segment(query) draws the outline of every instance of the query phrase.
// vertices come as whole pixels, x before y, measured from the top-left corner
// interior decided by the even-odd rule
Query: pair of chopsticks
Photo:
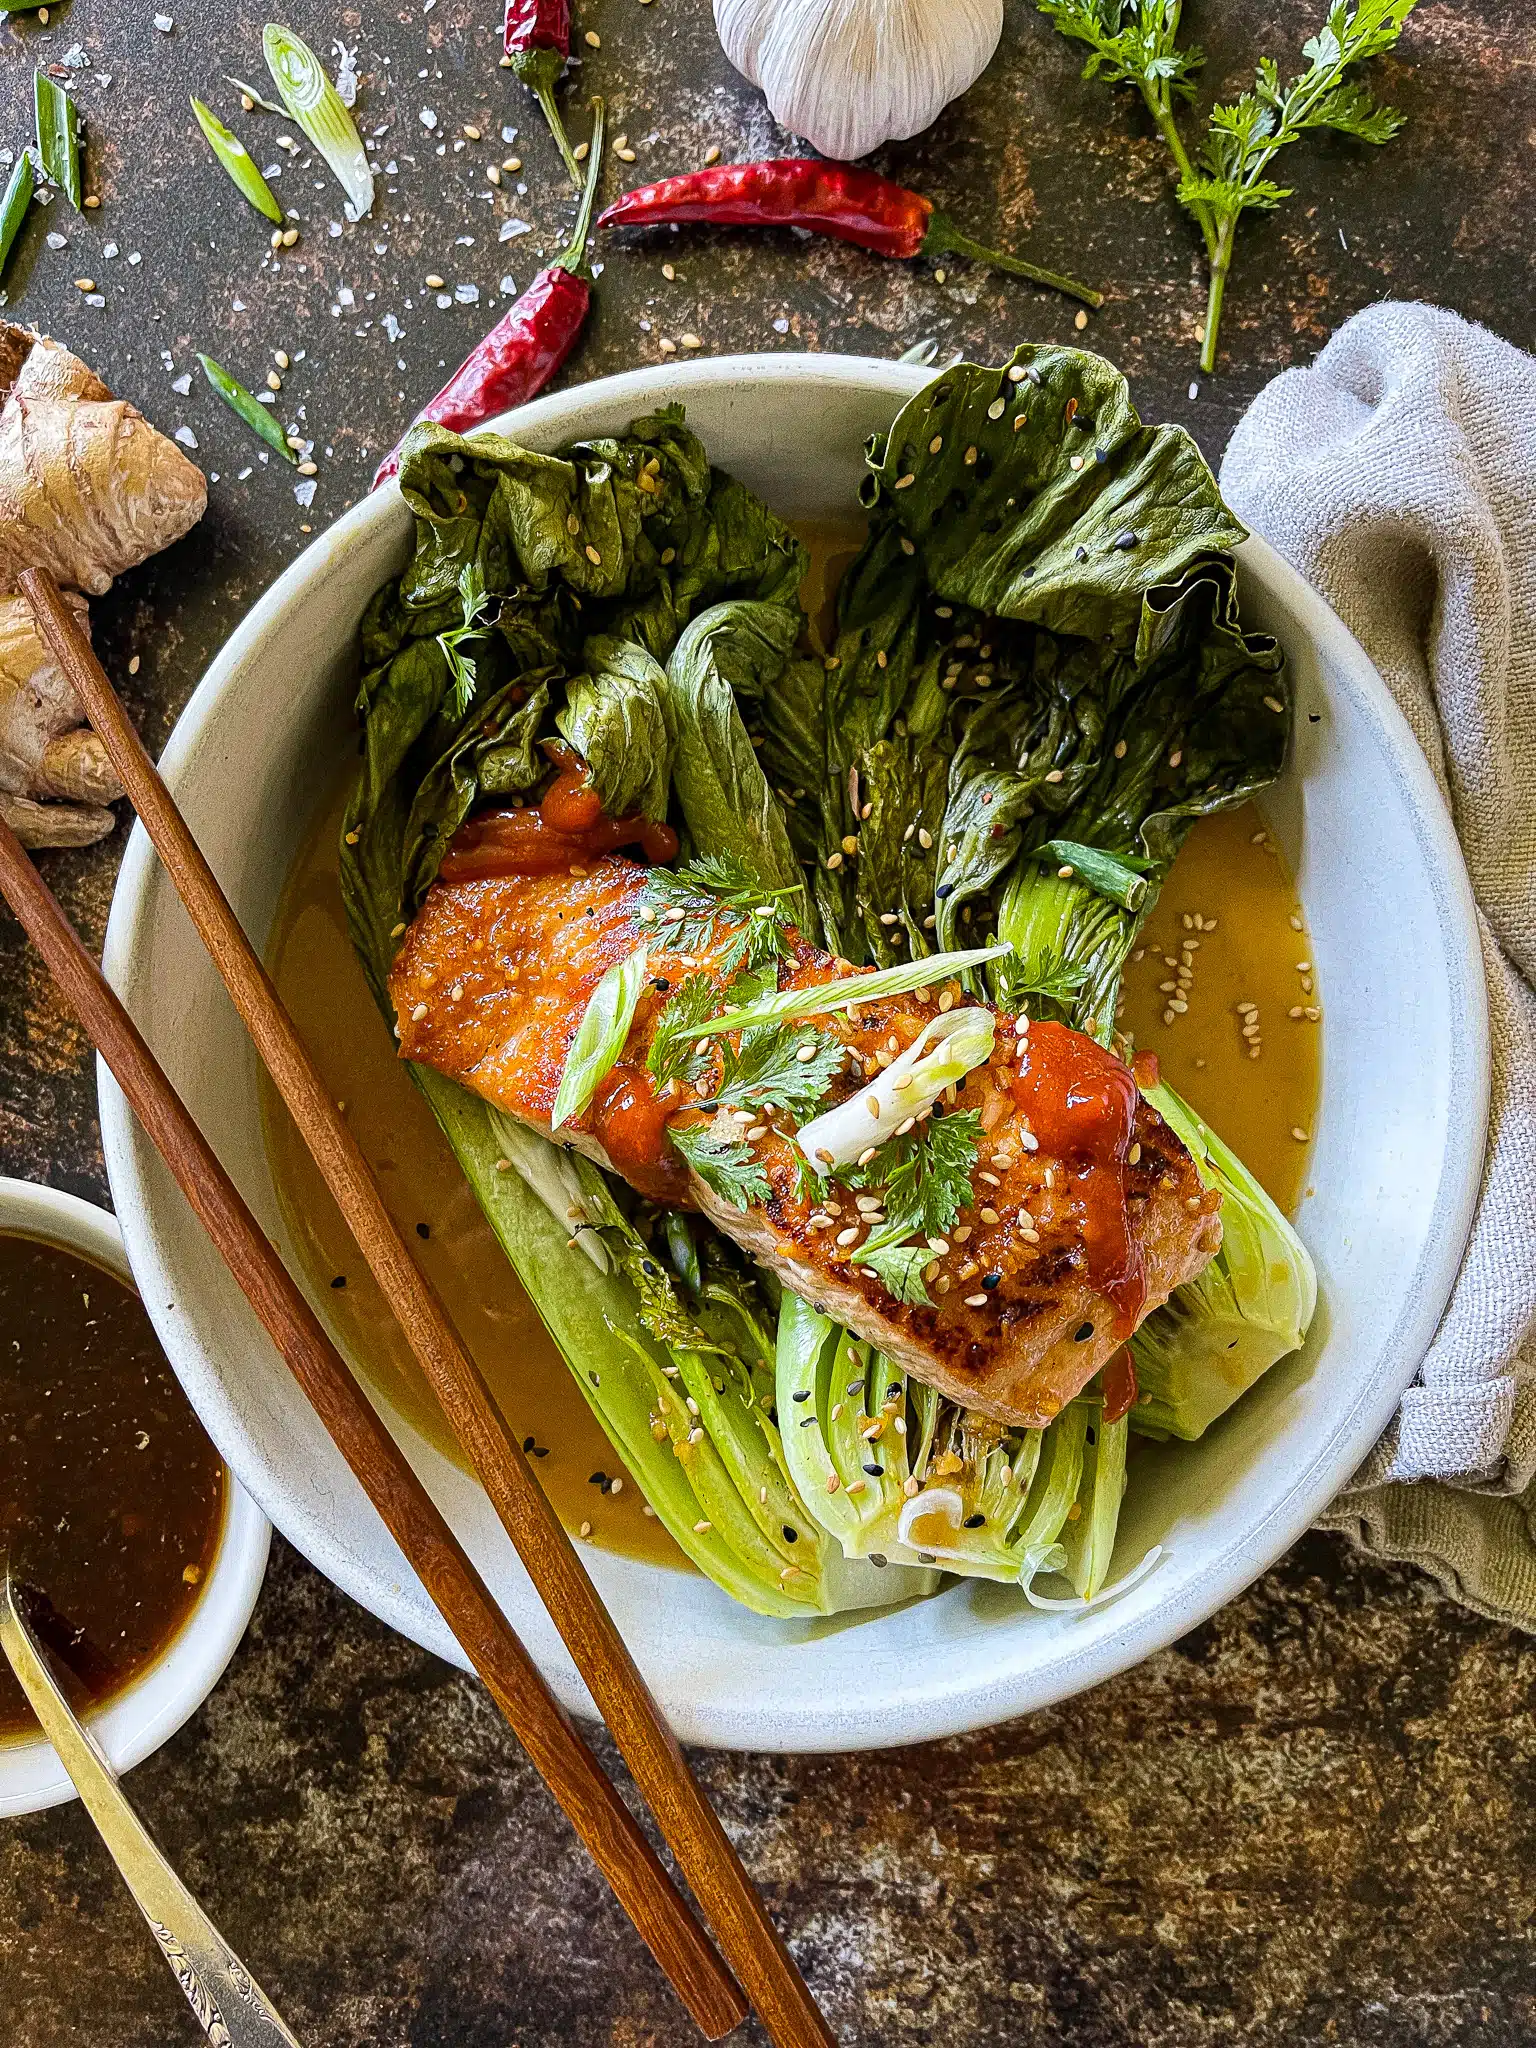
[[[73,685],[251,1037],[574,1661],[731,1967],[726,1966],[336,1350],[146,1044],[11,831],[0,823],[0,887],[306,1395],[705,2037],[719,2040],[747,2015],[743,1986],[777,2048],[832,2048],[833,2036],[478,1369],[387,1210],[372,1172],[320,1077],[279,996],[50,574],[33,568],[18,579],[46,643]]]

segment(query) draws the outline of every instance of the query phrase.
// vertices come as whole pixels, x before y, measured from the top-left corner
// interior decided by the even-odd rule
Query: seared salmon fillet
[[[660,1021],[682,982],[700,974],[723,981],[709,954],[675,952],[643,900],[644,866],[609,855],[552,872],[437,881],[405,935],[389,978],[402,1056],[445,1073],[510,1116],[548,1135],[560,1076],[583,1013],[603,973],[646,943],[649,979],[622,1055],[585,1113],[562,1127],[560,1136],[658,1202],[698,1208],[787,1285],[945,1395],[1009,1424],[1044,1427],[1114,1354],[1139,1321],[1202,1268],[1220,1245],[1219,1194],[1204,1189],[1186,1148],[1140,1093],[1130,1069],[1082,1033],[997,1011],[994,1055],[953,1091],[956,1106],[978,1112],[983,1135],[968,1202],[947,1236],[928,1238],[927,1304],[903,1302],[854,1257],[879,1208],[834,1180],[809,1193],[787,1117],[698,1108],[710,1098],[675,1080],[660,1091],[645,1062]],[[851,1095],[956,1000],[972,1003],[952,984],[815,1017],[815,1030],[847,1048],[823,1108]],[[741,1211],[690,1170],[666,1136],[670,1124],[710,1122],[751,1145],[772,1193]],[[857,971],[792,935],[781,988],[841,980]],[[731,925],[717,927],[722,951]]]

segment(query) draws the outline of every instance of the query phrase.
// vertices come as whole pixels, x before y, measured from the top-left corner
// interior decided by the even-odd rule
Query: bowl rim
[[[1151,1605],[1115,1638],[1112,1655],[1093,1643],[1054,1656],[1051,1682],[1019,1700],[1024,1673],[974,1673],[954,1684],[915,1671],[899,1701],[886,1700],[855,1729],[847,1719],[829,1734],[818,1729],[814,1705],[776,1713],[772,1728],[753,1730],[752,1715],[657,1687],[665,1710],[681,1740],[727,1747],[807,1750],[889,1746],[973,1730],[1057,1701],[1132,1666],[1184,1634],[1240,1593],[1315,1521],[1377,1443],[1430,1346],[1461,1265],[1481,1183],[1491,1078],[1487,993],[1472,889],[1446,803],[1406,719],[1362,647],[1318,593],[1264,539],[1251,534],[1240,550],[1285,597],[1312,643],[1341,672],[1398,776],[1436,889],[1446,955],[1465,1026],[1453,1042],[1449,1124],[1438,1195],[1444,1217],[1396,1317],[1396,1351],[1354,1395],[1323,1448],[1307,1460],[1260,1518],[1217,1550],[1188,1580],[1181,1595]],[[660,365],[565,388],[486,423],[487,431],[582,434],[584,414],[632,405],[637,411],[708,389],[760,387],[766,378],[791,386],[888,394],[897,406],[933,379],[931,368],[860,356],[762,353]],[[347,573],[350,555],[377,524],[398,516],[398,491],[371,492],[310,544],[258,600],[213,660],[175,725],[160,764],[172,788],[195,758],[229,677],[258,651],[271,624],[298,598]],[[247,1483],[280,1528],[326,1576],[393,1627],[422,1642],[419,1625],[397,1588],[382,1587],[257,1455]],[[168,1273],[147,1219],[126,1104],[99,1062],[103,1143],[114,1196],[126,1218],[130,1254],[151,1292]],[[130,971],[136,928],[148,911],[156,858],[141,825],[134,825],[112,902],[102,962],[109,979],[120,988]],[[218,1378],[189,1357],[184,1383],[218,1443],[245,1441]],[[593,1711],[562,1646],[545,1674],[572,1711]]]
[[[141,1762],[179,1730],[215,1688],[244,1634],[264,1580],[272,1527],[225,1459],[227,1474],[225,1510],[218,1545],[201,1594],[183,1625],[139,1677],[103,1709],[88,1716],[89,1729],[119,1774]],[[113,1214],[65,1191],[21,1179],[0,1177],[0,1234],[26,1236],[76,1252],[136,1289],[122,1235]],[[0,1742],[0,1818],[38,1812],[78,1796],[49,1741],[39,1738]]]

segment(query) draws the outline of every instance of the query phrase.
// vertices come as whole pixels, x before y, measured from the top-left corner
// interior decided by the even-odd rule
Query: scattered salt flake
[[[264,390],[254,394],[257,402],[270,406],[275,405],[275,395],[269,391]]]
[[[352,307],[356,304],[354,291],[349,287],[338,287],[337,298],[340,304],[345,307]]]
[[[530,223],[512,216],[503,222],[499,231],[498,240],[504,243],[533,231]]]
[[[99,293],[90,293],[85,296],[85,304],[95,308],[103,308],[106,303],[105,297]]]
[[[61,250],[68,246],[67,237],[56,231],[50,231],[46,237],[47,246],[54,250]]]
[[[786,334],[789,330],[789,319],[780,317],[774,320],[772,326],[774,332],[781,335]]]
[[[246,481],[253,473],[253,467],[248,465],[237,472],[236,481]]]
[[[472,283],[461,283],[455,287],[453,296],[456,301],[463,304],[473,304],[478,303],[480,295],[478,286]]]
[[[516,141],[518,133],[517,128],[509,125],[503,125],[500,131],[501,139],[504,143],[510,144]]]
[[[104,245],[102,253],[107,260],[115,259],[120,253],[119,245],[115,242],[109,242]]]
[[[299,506],[306,509],[312,505],[317,488],[316,479],[305,479],[294,486],[294,497]]]
[[[127,260],[130,265],[136,267],[142,263],[142,253],[138,251],[130,252]],[[234,302],[236,311],[244,311],[243,305],[238,300]]]
[[[184,425],[175,429],[174,438],[182,446],[195,450],[199,445],[197,438],[191,428]]]
[[[332,221],[328,225],[328,234],[330,238],[339,238],[343,232],[342,222]]]
[[[171,389],[179,395],[188,395],[191,388],[191,380],[190,373],[184,373],[172,380]]]
[[[89,61],[82,46],[77,42],[63,55],[59,62],[66,67],[73,69],[87,69]]]
[[[157,31],[167,34],[171,32],[174,26],[174,22],[171,16],[163,14],[156,14],[153,19],[153,25]]]
[[[382,323],[388,338],[392,343],[398,341],[402,330],[396,316],[392,313],[385,313]]]
[[[435,131],[438,124],[438,116],[433,108],[423,107],[420,111],[418,117],[421,125],[429,131]]]
[[[436,294],[436,302],[439,309],[449,309],[453,303],[453,297],[445,292]]]
[[[514,277],[509,274],[502,277],[500,281],[500,290],[503,295],[510,296],[516,296],[517,287]]]

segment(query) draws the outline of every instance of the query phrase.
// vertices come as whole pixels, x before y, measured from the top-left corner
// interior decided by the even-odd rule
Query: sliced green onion
[[[831,983],[774,993],[736,1010],[728,1011],[681,1032],[682,1037],[697,1038],[836,1011],[922,989],[1009,953],[1012,947],[1002,945],[938,954],[916,961]]]
[[[50,4],[50,0],[0,0],[0,12],[11,13],[37,10]]]
[[[995,1021],[992,1012],[975,1006],[932,1017],[902,1054],[852,1096],[799,1128],[795,1141],[818,1175],[854,1161],[869,1145],[880,1145],[904,1123],[934,1105],[945,1090],[991,1059],[995,1040]]]
[[[35,174],[30,153],[23,151],[17,160],[0,203],[0,274],[4,270],[9,254],[26,216],[35,188]]]
[[[289,115],[320,152],[344,189],[356,218],[370,212],[374,197],[374,178],[353,118],[314,52],[288,26],[269,22],[263,30],[263,51],[272,76]]]
[[[199,353],[198,359],[211,386],[231,409],[259,436],[291,463],[297,463],[297,454],[289,447],[280,425],[251,393],[209,356]]]
[[[550,1126],[555,1130],[588,1107],[597,1089],[616,1062],[628,1036],[647,976],[648,952],[643,945],[605,972],[589,1000],[562,1069]]]
[[[42,171],[66,196],[77,210],[81,209],[82,193],[78,111],[71,96],[42,72],[35,72],[35,115],[38,155]]]
[[[233,86],[257,108],[286,119],[286,108],[268,99],[252,85],[236,76],[225,73],[225,81]]]
[[[238,138],[226,128],[203,102],[192,96],[190,102],[201,130],[215,156],[242,194],[256,209],[273,222],[282,223],[282,210],[265,179]]]
[[[1035,857],[1045,862],[1071,868],[1074,875],[1102,895],[1130,911],[1140,909],[1150,888],[1147,878],[1131,861],[1098,848],[1066,839],[1052,839],[1035,849]]]

